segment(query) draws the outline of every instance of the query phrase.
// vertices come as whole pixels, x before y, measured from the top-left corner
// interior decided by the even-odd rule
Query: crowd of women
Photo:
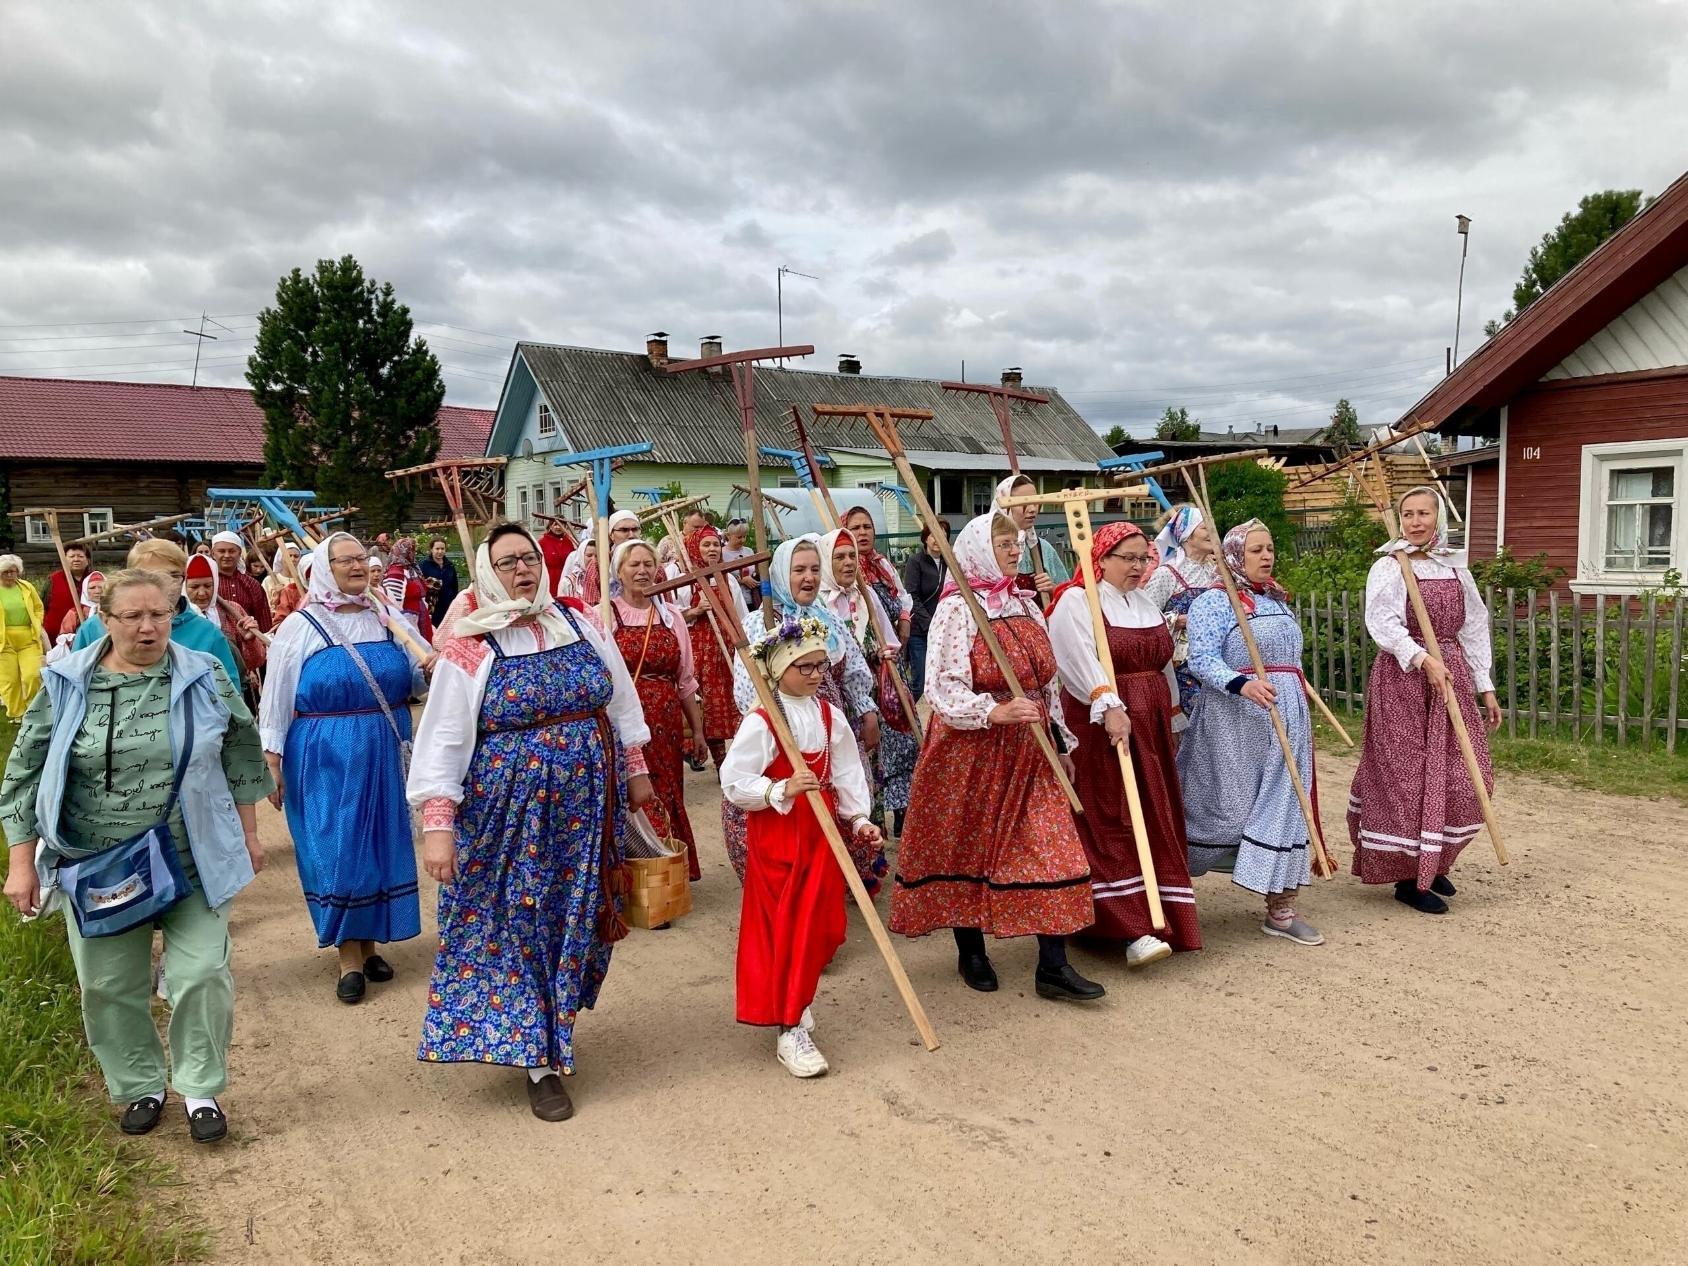
[[[439,542],[419,561],[413,544],[335,534],[281,568],[303,588],[260,587],[214,625],[222,586],[190,603],[195,564],[168,541],[141,542],[124,569],[78,595],[89,607],[64,654],[42,668],[0,790],[0,823],[11,846],[6,896],[25,915],[67,908],[88,1033],[128,1132],[151,1130],[167,1101],[165,1056],[148,1014],[153,928],[163,929],[173,1072],[195,1139],[220,1138],[233,995],[227,925],[231,900],[263,864],[252,808],[263,797],[284,811],[316,943],[337,956],[336,997],[353,1004],[396,973],[383,948],[421,933],[418,865],[438,885],[438,942],[421,1025],[419,1059],[519,1068],[535,1116],[566,1119],[579,1013],[593,1006],[626,923],[624,833],[636,817],[685,853],[692,880],[706,873],[686,797],[686,770],[717,769],[726,854],[741,883],[737,1018],[774,1029],[774,1057],[799,1078],[828,1071],[814,1037],[816,981],[846,933],[846,882],[827,840],[834,828],[867,895],[889,890],[889,928],[909,938],[948,929],[966,987],[998,990],[992,942],[1035,936],[1034,990],[1045,998],[1091,1002],[1107,992],[1068,958],[1074,938],[1133,970],[1202,946],[1192,878],[1217,869],[1263,901],[1262,932],[1304,947],[1324,941],[1299,905],[1314,853],[1301,801],[1320,798],[1298,625],[1274,576],[1275,542],[1257,519],[1217,535],[1193,506],[1177,507],[1152,540],[1130,522],[1103,525],[1090,547],[1112,675],[1104,670],[1088,596],[1035,528],[1036,506],[993,509],[960,529],[947,567],[943,522],[930,522],[900,572],[880,550],[875,514],[852,508],[837,531],[784,540],[769,563],[765,592],[752,571],[696,573],[749,554],[742,521],[720,530],[695,513],[666,547],[647,541],[632,513],[609,517],[607,560],[555,520],[537,537],[516,523],[491,529],[463,586]],[[1483,722],[1496,723],[1485,612],[1431,488],[1402,498],[1402,536],[1381,549],[1368,586],[1367,625],[1379,647],[1348,815],[1356,875],[1422,912],[1446,911],[1451,867],[1482,821],[1439,700],[1451,681],[1489,779]],[[45,622],[0,557],[0,606],[46,650]],[[1443,656],[1431,656],[1403,580],[1403,556],[1416,578]],[[1116,748],[1129,752],[1146,838],[1137,840]],[[264,645],[260,670],[234,652],[249,633]],[[1025,480],[1007,479],[998,501],[1025,495]],[[1145,854],[1165,917],[1154,922]],[[1221,559],[1236,581],[1236,601],[1219,584]],[[1246,626],[1267,668],[1254,673]],[[255,711],[240,690],[262,678]]]

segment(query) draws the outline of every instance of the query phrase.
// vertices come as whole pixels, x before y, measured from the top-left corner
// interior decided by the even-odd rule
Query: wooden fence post
[[[1684,598],[1678,597],[1673,600],[1671,655],[1669,691],[1667,742],[1667,752],[1675,755],[1678,725],[1679,682],[1684,652],[1683,642]]]
[[[1550,632],[1549,637],[1550,672],[1550,705],[1549,722],[1556,732],[1559,726],[1560,690],[1560,639],[1558,594],[1557,589],[1550,589],[1549,595]]]
[[[1581,602],[1580,596],[1573,592],[1570,599],[1571,616],[1572,664],[1571,721],[1573,739],[1580,742],[1582,737],[1580,730],[1581,717],[1582,667],[1582,651]]]
[[[1594,721],[1596,745],[1601,744],[1604,740],[1605,704],[1605,691],[1608,678],[1607,663],[1605,653],[1606,604],[1604,595],[1597,595],[1595,613],[1595,659],[1594,674],[1596,681],[1594,697],[1595,710]]]
[[[1629,715],[1628,710],[1628,680],[1630,661],[1630,611],[1628,597],[1619,597],[1619,650],[1618,689],[1616,706],[1617,716],[1617,745],[1621,747],[1626,744]]]
[[[1355,697],[1355,686],[1353,668],[1353,627],[1350,611],[1350,594],[1345,590],[1342,596],[1342,616],[1344,632],[1343,647],[1344,678],[1346,690],[1347,710],[1350,716],[1354,713]]]
[[[1509,737],[1516,739],[1518,714],[1517,691],[1517,654],[1515,591],[1509,587],[1505,592],[1506,612],[1508,681],[1507,708]]]
[[[1538,738],[1538,718],[1539,714],[1538,691],[1537,593],[1532,587],[1527,593],[1529,608],[1527,617],[1528,677],[1529,705],[1530,709],[1529,736],[1533,739]]]
[[[1647,601],[1647,606],[1645,670],[1642,705],[1643,721],[1642,743],[1645,748],[1651,748],[1654,740],[1654,679],[1657,661],[1657,622],[1656,595],[1649,594]]]

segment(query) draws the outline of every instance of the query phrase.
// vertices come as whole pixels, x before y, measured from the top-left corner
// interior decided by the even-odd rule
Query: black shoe
[[[197,1108],[188,1116],[191,1137],[195,1143],[212,1143],[224,1139],[227,1134],[227,1119],[219,1106]]]
[[[354,1004],[364,999],[366,988],[365,973],[358,971],[349,971],[341,976],[337,985],[336,994],[340,1001],[347,1004]]]
[[[394,970],[388,962],[379,954],[375,954],[366,959],[363,966],[363,974],[368,981],[380,983],[391,981],[395,974]]]
[[[130,1103],[121,1117],[120,1127],[123,1133],[130,1135],[143,1135],[151,1131],[159,1123],[167,1094],[158,1096],[145,1096]]]
[[[687,757],[686,762],[689,768],[694,772],[703,772],[706,768],[705,762],[695,757]]]
[[[1400,881],[1395,886],[1395,899],[1421,912],[1429,914],[1445,914],[1449,908],[1446,902],[1432,891],[1419,891],[1413,881]]]
[[[958,961],[958,969],[967,986],[979,992],[996,992],[999,987],[998,978],[988,957],[983,954],[961,954]]]
[[[1431,882],[1430,891],[1444,897],[1450,897],[1457,894],[1457,889],[1445,875],[1439,875]]]
[[[569,1119],[573,1114],[573,1105],[560,1077],[554,1073],[548,1073],[537,1082],[532,1081],[531,1077],[526,1077],[530,1107],[535,1117],[546,1122],[558,1122]]]
[[[1055,972],[1039,967],[1034,978],[1036,993],[1046,999],[1088,1001],[1102,998],[1106,991],[1102,985],[1084,978],[1068,962]]]

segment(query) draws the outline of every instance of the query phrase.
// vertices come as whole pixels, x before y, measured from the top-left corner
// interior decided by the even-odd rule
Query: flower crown
[[[783,643],[813,640],[825,643],[829,632],[824,621],[814,615],[794,618],[788,618],[781,623],[760,633],[750,647],[750,655],[766,667],[774,649]]]

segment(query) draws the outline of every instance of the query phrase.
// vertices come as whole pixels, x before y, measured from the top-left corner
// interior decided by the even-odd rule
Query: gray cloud
[[[992,375],[1009,363],[1068,392],[1094,422],[1142,424],[1179,402],[1216,424],[1314,425],[1345,394],[1368,422],[1392,419],[1437,376],[1454,326],[1455,211],[1474,216],[1462,345],[1504,307],[1529,245],[1586,191],[1615,185],[1658,191],[1682,166],[1670,129],[1688,73],[1688,9],[1651,0],[1621,0],[1594,20],[1577,0],[1517,6],[1438,0],[1410,7],[1314,0],[1220,10],[1146,0],[1139,3],[843,0],[793,6],[511,3],[487,14],[454,3],[215,3],[101,8],[10,0],[0,17],[0,321],[0,369],[184,381],[193,356],[181,323],[206,309],[230,326],[203,361],[202,380],[237,382],[257,313],[285,271],[349,251],[400,292],[448,369],[449,398],[471,404],[495,399],[512,335],[624,348],[665,327],[680,345],[717,330],[735,347],[774,341],[775,268],[784,263],[821,279],[785,281],[786,337],[861,355],[870,372]]]

